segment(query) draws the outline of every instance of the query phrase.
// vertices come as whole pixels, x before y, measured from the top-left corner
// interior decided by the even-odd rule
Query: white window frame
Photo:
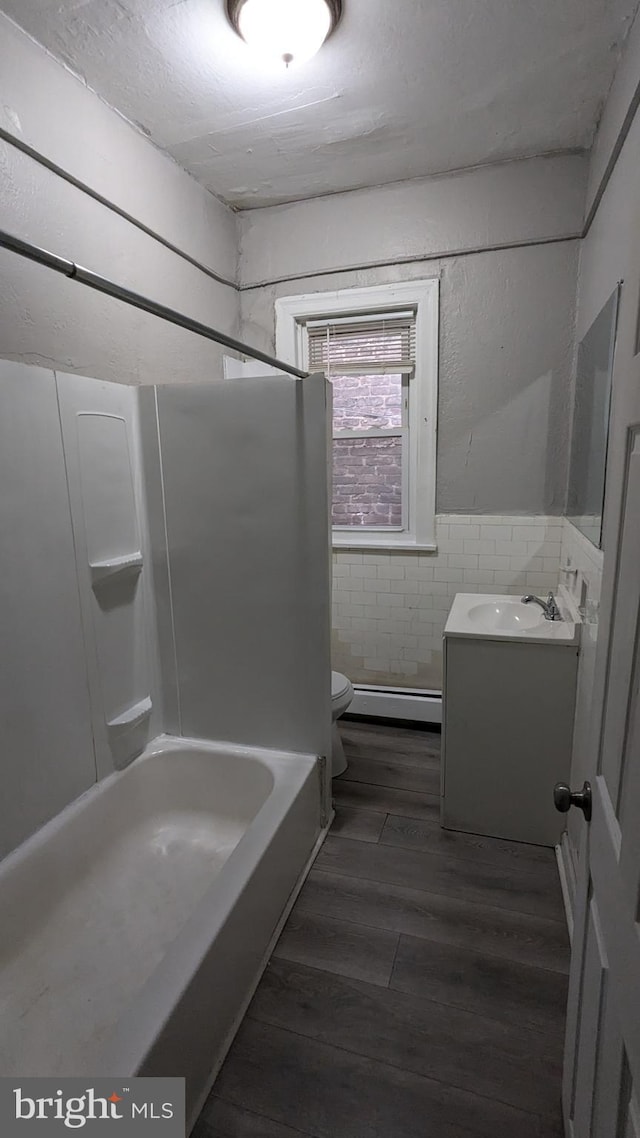
[[[415,373],[410,380],[409,416],[408,509],[408,527],[400,531],[385,532],[367,527],[361,533],[356,527],[333,529],[333,548],[356,550],[362,549],[435,550],[437,417],[439,345],[439,279],[432,278],[396,284],[283,297],[276,301],[276,355],[284,361],[304,370],[308,369],[308,336],[303,321],[370,313],[375,315],[410,308],[416,310],[416,350]]]

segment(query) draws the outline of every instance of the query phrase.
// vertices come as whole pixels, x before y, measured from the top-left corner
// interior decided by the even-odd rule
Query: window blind
[[[311,372],[322,371],[329,375],[413,374],[415,366],[415,312],[404,312],[382,316],[361,317],[331,321],[312,321],[307,324],[309,351],[309,368]]]

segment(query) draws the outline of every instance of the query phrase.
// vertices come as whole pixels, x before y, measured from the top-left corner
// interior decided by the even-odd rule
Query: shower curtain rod
[[[0,246],[28,259],[32,260],[87,286],[217,343],[271,366],[298,379],[307,378],[309,374],[264,353],[209,326],[127,288],[71,261],[21,239],[0,229]]]

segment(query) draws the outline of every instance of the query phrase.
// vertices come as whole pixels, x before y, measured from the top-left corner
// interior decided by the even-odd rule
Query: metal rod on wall
[[[98,291],[151,314],[253,359],[260,361],[298,379],[305,379],[309,374],[264,353],[209,326],[127,288],[73,262],[23,240],[0,229],[0,246],[28,259],[36,262]]]

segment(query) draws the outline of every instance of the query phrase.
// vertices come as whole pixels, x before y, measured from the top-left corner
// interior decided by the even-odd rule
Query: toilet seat
[[[341,699],[351,688],[351,684],[347,677],[340,673],[336,672],[331,672],[331,694],[332,702]]]
[[[344,773],[347,768],[347,763],[336,722],[338,718],[346,712],[351,703],[354,696],[354,692],[351,682],[347,677],[340,673],[332,671],[331,676],[332,743],[332,778]]]
[[[352,685],[348,678],[340,673],[332,672],[331,679],[331,695],[332,717],[334,723],[347,710],[353,699],[354,693]]]

